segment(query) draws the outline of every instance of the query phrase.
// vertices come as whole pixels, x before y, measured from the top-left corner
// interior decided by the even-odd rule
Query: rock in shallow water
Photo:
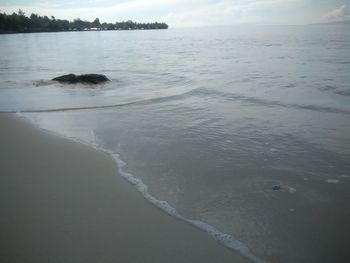
[[[278,185],[274,185],[273,187],[272,185],[272,190],[277,191],[282,190],[282,186]]]
[[[85,74],[81,75],[69,74],[67,75],[65,75],[57,77],[52,79],[53,81],[57,81],[63,83],[67,83],[71,84],[80,83],[97,84],[105,82],[110,80],[104,75],[100,74]]]

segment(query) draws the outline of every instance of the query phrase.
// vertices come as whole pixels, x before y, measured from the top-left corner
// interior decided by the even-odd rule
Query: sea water
[[[29,119],[42,128],[104,150],[113,155],[118,165],[119,173],[135,185],[147,200],[159,206],[166,212],[200,228],[225,245],[238,251],[255,262],[319,263],[326,262],[350,262],[349,254],[350,212],[348,203],[350,196],[350,26],[338,24],[299,26],[238,26],[139,31],[74,32],[0,35],[0,111],[5,112],[16,112]],[[101,85],[65,85],[50,81],[54,77],[70,73],[104,73],[111,81]]]

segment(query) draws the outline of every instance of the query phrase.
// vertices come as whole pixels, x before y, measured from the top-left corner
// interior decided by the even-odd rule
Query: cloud
[[[329,12],[322,17],[326,20],[332,20],[339,21],[346,20],[350,19],[350,8],[346,5],[342,5],[342,6]]]
[[[191,9],[175,12],[171,12],[162,18],[170,24],[177,26],[196,26],[209,25],[236,24],[256,22],[260,21],[261,19],[259,16],[251,14],[249,11],[249,7],[245,5],[234,4],[226,2],[216,3],[196,7]]]
[[[163,20],[172,25],[179,26],[192,26],[215,25],[245,24],[264,23],[275,23],[274,19],[278,19],[275,15],[269,16],[274,12],[288,12],[289,7],[299,2],[299,0],[239,0],[235,1],[225,0],[223,1],[212,1],[205,4],[195,5],[188,9],[169,13],[163,17]],[[282,22],[283,18],[279,21]]]

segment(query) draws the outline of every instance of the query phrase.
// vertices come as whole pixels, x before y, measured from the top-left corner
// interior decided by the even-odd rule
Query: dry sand
[[[38,129],[16,116],[0,113],[0,162],[1,166],[0,187],[0,207],[1,211],[0,228],[0,262],[7,263],[19,262],[23,263],[60,262],[65,263],[92,262],[97,263],[114,262],[165,262],[201,262],[248,262],[244,258],[219,244],[205,233],[185,223],[166,214],[145,200],[137,190],[124,179],[116,174],[116,164],[110,156],[81,144],[60,138]]]

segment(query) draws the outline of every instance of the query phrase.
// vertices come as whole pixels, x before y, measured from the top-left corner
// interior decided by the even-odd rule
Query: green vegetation
[[[31,14],[28,18],[23,11],[19,10],[18,13],[14,13],[10,15],[0,12],[0,33],[19,33],[42,32],[76,31],[95,30],[136,30],[159,29],[167,29],[168,25],[164,23],[138,23],[130,20],[128,21],[112,23],[100,23],[99,19],[97,18],[92,22],[82,20],[78,18],[72,21],[57,19],[53,16],[50,18],[46,16],[40,16],[36,14]]]

